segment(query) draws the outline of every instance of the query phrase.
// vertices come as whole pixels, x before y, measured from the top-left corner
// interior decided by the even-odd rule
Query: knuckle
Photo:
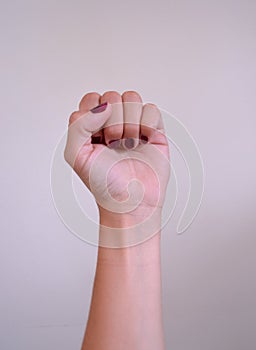
[[[145,106],[147,106],[151,108],[158,109],[157,105],[153,103],[146,103]]]
[[[145,109],[149,108],[150,109],[155,111],[155,113],[156,111],[159,116],[160,112],[160,111],[157,105],[153,103],[146,103],[144,106]]]
[[[100,96],[97,92],[90,92],[84,95],[79,103],[79,110],[84,104],[85,106],[88,102],[89,104],[93,101],[94,102],[99,100]]]
[[[109,102],[114,101],[120,101],[121,99],[121,95],[116,91],[107,91],[102,95],[102,99],[105,99],[111,101]]]
[[[75,111],[70,115],[69,120],[69,125],[76,121],[82,114],[80,113],[82,112],[76,111]]]
[[[82,99],[84,100],[85,99],[98,98],[99,96],[100,95],[96,92],[90,92],[86,94],[85,94]]]
[[[123,99],[128,100],[128,99],[139,101],[137,100],[141,101],[142,100],[141,97],[136,91],[132,90],[127,90],[129,91],[125,91],[122,95]]]

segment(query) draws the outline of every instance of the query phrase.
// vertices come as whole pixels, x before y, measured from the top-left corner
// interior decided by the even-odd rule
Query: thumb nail
[[[104,103],[103,103],[97,106],[92,109],[91,110],[92,113],[100,113],[104,111],[105,111],[105,110],[107,107],[108,103],[106,102]]]

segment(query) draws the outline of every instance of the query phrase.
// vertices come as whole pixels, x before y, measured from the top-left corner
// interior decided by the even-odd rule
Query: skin
[[[160,250],[161,216],[169,174],[169,150],[159,109],[153,104],[143,104],[140,95],[133,91],[126,91],[121,95],[114,91],[109,91],[101,95],[95,92],[86,94],[81,100],[78,111],[72,113],[69,123],[69,135],[64,157],[95,197],[99,210],[100,221],[99,226],[99,242],[97,264],[89,316],[81,350],[165,350],[162,320]],[[105,102],[109,102],[106,110],[93,115],[89,110]],[[100,143],[93,144],[91,139],[96,137]],[[147,144],[140,140],[147,137]],[[133,148],[125,148],[126,143],[130,147],[133,143]],[[126,186],[135,179],[130,187]],[[81,123],[82,127],[76,128]]]

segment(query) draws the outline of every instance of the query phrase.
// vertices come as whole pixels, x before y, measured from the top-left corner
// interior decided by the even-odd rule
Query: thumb
[[[65,160],[69,163],[72,168],[74,167],[75,161],[79,152],[83,146],[87,146],[88,155],[94,146],[91,143],[91,136],[95,133],[100,130],[109,118],[111,114],[112,110],[111,104],[107,103],[98,106],[86,113],[80,114],[78,111],[76,117],[70,118],[70,124],[68,128],[67,142],[65,147],[64,156]],[[85,151],[86,154],[86,148]]]

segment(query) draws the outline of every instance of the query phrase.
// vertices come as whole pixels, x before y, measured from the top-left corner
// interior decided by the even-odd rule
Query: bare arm
[[[99,247],[97,265],[90,312],[86,332],[82,349],[85,350],[145,350],[164,350],[164,344],[163,330],[162,321],[160,256],[160,232],[148,240],[132,247],[124,248],[105,248]]]
[[[161,226],[161,216],[169,174],[169,154],[168,145],[163,129],[163,123],[159,109],[153,104],[143,104],[140,96],[135,92],[125,92],[122,96],[115,92],[108,92],[101,96],[95,93],[85,95],[79,105],[79,110],[71,115],[68,137],[65,152],[65,158],[95,197],[100,212],[100,224],[98,258],[90,311],[82,348],[84,350],[164,350],[164,343],[161,302],[160,244]]]

